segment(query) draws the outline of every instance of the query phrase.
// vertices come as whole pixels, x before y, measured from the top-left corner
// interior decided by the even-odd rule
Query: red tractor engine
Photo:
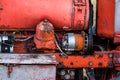
[[[120,32],[120,25],[118,16],[120,15],[119,10],[119,6],[120,1],[118,0],[60,0],[5,0],[0,0],[0,71],[0,80],[120,80],[120,40],[119,36]]]

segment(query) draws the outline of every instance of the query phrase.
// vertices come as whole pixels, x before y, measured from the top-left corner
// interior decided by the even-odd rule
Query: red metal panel
[[[98,9],[97,24],[97,32],[98,36],[110,38],[113,38],[114,34],[114,16],[115,12],[114,14],[115,8],[115,0],[108,0],[110,1],[106,0],[98,0]]]
[[[57,59],[60,63],[66,67],[73,68],[108,68],[113,67],[112,59],[113,55],[114,54],[111,54],[115,52],[95,52],[94,55],[90,56],[91,55],[87,56],[69,56],[66,58],[62,57],[64,58],[57,56],[59,55],[56,55]]]
[[[89,0],[80,0],[82,1],[77,0],[73,1],[75,0],[10,0],[12,1],[6,0],[0,0],[0,30],[6,29],[9,30],[17,29],[21,29],[25,30],[26,29],[28,30],[35,29],[36,25],[41,21],[44,19],[48,19],[53,25],[59,29],[77,29],[84,30],[82,29],[87,29],[88,25],[89,15]]]

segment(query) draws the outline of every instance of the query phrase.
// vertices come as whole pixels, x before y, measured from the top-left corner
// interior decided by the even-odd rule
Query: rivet
[[[94,63],[90,61],[88,64],[90,65],[88,66],[92,66],[93,64]]]

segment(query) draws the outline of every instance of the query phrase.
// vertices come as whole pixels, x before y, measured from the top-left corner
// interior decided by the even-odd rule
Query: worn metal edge
[[[55,56],[56,55],[50,54],[34,54],[36,53],[32,54],[26,54],[28,53],[22,54],[14,54],[6,53],[8,54],[4,53],[5,54],[1,53],[0,56],[0,64],[58,64],[58,62]]]

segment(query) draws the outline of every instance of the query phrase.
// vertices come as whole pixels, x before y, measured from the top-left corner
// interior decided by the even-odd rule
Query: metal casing
[[[115,8],[115,0],[108,0],[110,1],[106,0],[98,0],[98,6],[97,10],[98,8],[97,15],[97,35],[101,37],[112,38],[113,38],[114,34],[114,16],[115,12],[114,14]]]
[[[1,52],[0,57],[0,80],[56,80],[56,64],[58,64],[58,63],[55,56],[52,54],[2,54]]]
[[[6,0],[0,0],[0,30],[5,30],[9,31],[10,30],[35,30],[36,25],[41,21],[44,19],[48,19],[56,28],[60,30],[60,29],[81,30],[86,30],[88,28],[89,14],[89,0],[80,0],[82,1],[76,0],[10,0],[12,1]]]

